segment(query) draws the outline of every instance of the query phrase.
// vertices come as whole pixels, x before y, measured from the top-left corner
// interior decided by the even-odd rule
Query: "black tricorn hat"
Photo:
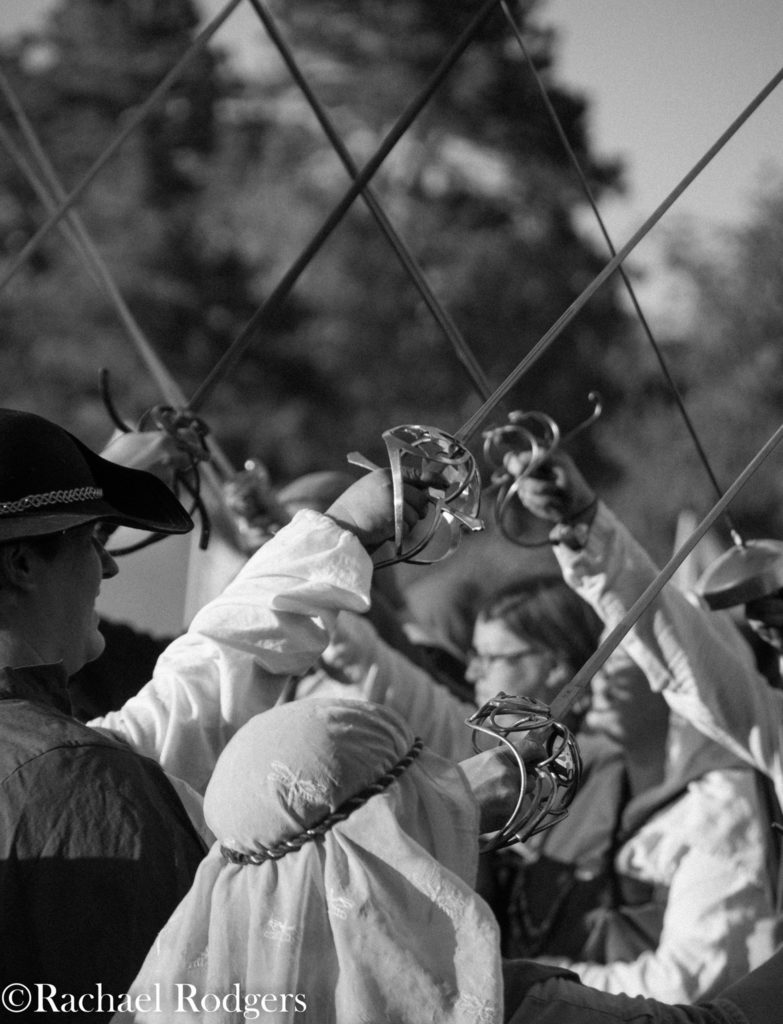
[[[0,542],[17,538],[53,533],[98,520],[148,531],[167,533],[187,533],[194,525],[189,515],[166,485],[150,473],[121,466],[100,457],[61,427],[38,415],[0,408]]]

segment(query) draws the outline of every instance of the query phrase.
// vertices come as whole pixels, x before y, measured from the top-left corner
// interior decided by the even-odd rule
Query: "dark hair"
[[[603,631],[603,624],[596,612],[557,575],[541,575],[532,577],[504,588],[489,597],[480,608],[476,619],[484,621],[500,620],[506,628],[518,636],[563,656],[574,671],[580,668],[596,649]]]

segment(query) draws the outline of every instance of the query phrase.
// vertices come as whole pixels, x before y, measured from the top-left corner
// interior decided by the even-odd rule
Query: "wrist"
[[[365,543],[364,533],[347,511],[336,506],[334,506],[323,514],[340,528],[352,534],[363,544]]]
[[[323,514],[339,527],[354,536],[370,555],[384,542],[377,540],[372,531],[358,523],[348,508],[341,506],[339,502],[332,506]]]

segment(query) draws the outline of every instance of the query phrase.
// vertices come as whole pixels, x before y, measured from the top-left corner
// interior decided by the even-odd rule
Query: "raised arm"
[[[221,748],[243,723],[275,704],[287,680],[309,668],[328,644],[340,610],[366,611],[373,565],[368,553],[393,533],[393,516],[389,474],[381,471],[360,478],[324,515],[304,510],[251,558],[227,589],[195,616],[187,632],[171,644],[158,661],[152,680],[119,710],[89,724],[108,729],[202,793]],[[421,487],[406,485],[406,521],[411,526],[426,510],[427,495]]]
[[[472,754],[471,732],[464,721],[475,709],[473,705],[459,700],[404,654],[384,641],[366,616],[345,612],[340,614],[332,641],[321,657],[319,670],[300,682],[296,694],[318,696],[322,694],[356,695],[373,702],[391,707],[403,717],[428,746],[443,757],[458,761]]]
[[[783,796],[783,767],[780,754],[783,737],[783,692],[772,688],[754,667],[750,651],[738,631],[722,614],[704,610],[672,584],[668,584],[628,633],[623,645],[644,672],[653,688],[660,691],[675,712],[772,778],[780,800]],[[570,458],[558,452],[552,458],[553,472],[544,479],[528,478],[519,491],[528,510],[554,524],[555,553],[567,582],[594,607],[609,628],[616,625],[657,575],[657,568],[642,547],[604,504],[594,500],[594,494]]]

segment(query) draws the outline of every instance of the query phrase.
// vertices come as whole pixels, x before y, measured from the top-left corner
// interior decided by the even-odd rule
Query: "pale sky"
[[[560,30],[561,78],[585,92],[592,101],[592,124],[599,151],[623,157],[631,192],[626,211],[616,211],[612,218],[633,228],[642,222],[783,65],[783,2],[777,0],[560,0],[547,0],[547,19]],[[682,211],[716,222],[735,221],[745,213],[747,197],[773,166],[783,174],[783,84],[776,89],[672,208],[671,214]]]

